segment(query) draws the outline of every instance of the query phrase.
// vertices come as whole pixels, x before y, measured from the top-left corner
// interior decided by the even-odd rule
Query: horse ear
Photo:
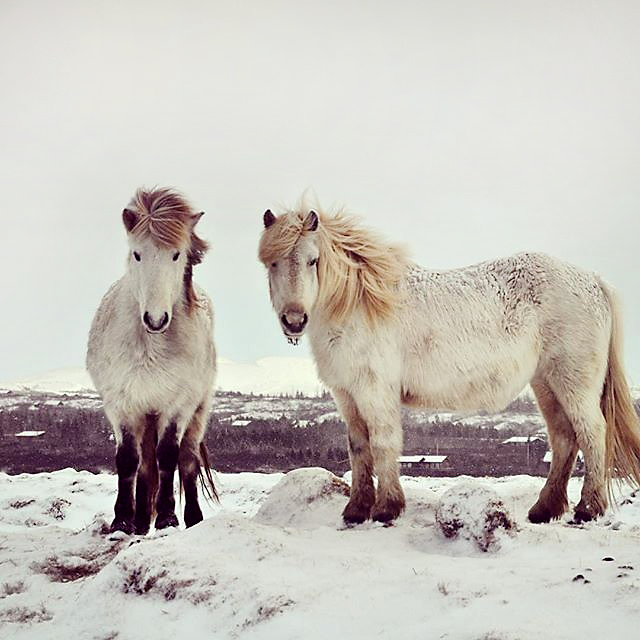
[[[267,210],[266,210],[263,216],[264,227],[269,228],[276,220],[276,216],[272,213],[270,209],[269,209]]]
[[[319,222],[317,213],[315,211],[311,210],[305,219],[304,224],[304,229],[308,231],[315,231],[318,227],[318,222]]]
[[[192,219],[191,228],[193,229],[200,220],[204,214],[206,212],[202,211],[193,216]]]
[[[124,225],[128,232],[131,232],[136,225],[138,221],[138,217],[136,213],[130,210],[125,208],[122,213],[122,218]]]

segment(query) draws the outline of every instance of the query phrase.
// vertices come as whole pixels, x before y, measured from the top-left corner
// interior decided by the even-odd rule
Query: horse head
[[[131,283],[131,290],[138,303],[140,321],[148,333],[162,333],[169,328],[177,304],[182,300],[188,307],[192,298],[191,271],[193,264],[200,261],[207,245],[194,234],[194,227],[203,214],[194,212],[179,193],[166,189],[158,189],[150,191],[139,190],[121,216],[127,232],[130,251],[127,263],[128,276]]]
[[[319,292],[318,271],[319,249],[316,236],[319,222],[317,214],[312,210],[305,215],[277,217],[268,209],[263,216],[265,231],[261,244],[260,257],[268,271],[270,298],[284,334],[294,344],[302,337],[305,331]]]

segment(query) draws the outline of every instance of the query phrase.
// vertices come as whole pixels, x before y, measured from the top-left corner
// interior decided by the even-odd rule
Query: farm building
[[[403,455],[398,458],[398,462],[400,466],[400,473],[407,475],[426,475],[428,471],[449,469],[450,467],[448,460],[448,456],[444,455],[436,455],[418,454],[416,455]]]

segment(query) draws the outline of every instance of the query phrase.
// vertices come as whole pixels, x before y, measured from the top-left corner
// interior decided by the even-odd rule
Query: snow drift
[[[340,513],[346,502],[346,482],[323,469],[302,469],[285,474],[220,474],[221,506],[209,505],[205,521],[192,528],[145,536],[110,536],[103,533],[111,516],[116,488],[116,476],[66,470],[53,473],[0,477],[0,634],[6,639],[33,640],[68,638],[124,640],[191,638],[293,639],[368,638],[543,639],[575,639],[587,637],[634,637],[640,617],[638,545],[640,534],[640,497],[629,492],[617,511],[600,521],[579,527],[568,526],[567,519],[546,525],[531,525],[525,515],[543,480],[526,476],[489,480],[464,480],[443,478],[401,478],[407,497],[407,512],[390,528],[370,522],[351,528],[340,527]],[[508,543],[485,554],[471,538],[446,539],[440,532],[436,512],[448,513],[458,502],[462,530],[474,531],[486,506],[498,499],[520,530]],[[580,482],[570,481],[570,498],[578,498]]]

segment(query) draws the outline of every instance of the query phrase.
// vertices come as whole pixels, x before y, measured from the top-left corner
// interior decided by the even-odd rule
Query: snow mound
[[[516,533],[516,524],[505,505],[496,492],[487,486],[471,480],[466,480],[453,486],[442,495],[436,509],[436,522],[443,535],[447,538],[454,538],[461,537],[475,543],[481,551],[497,551],[501,546],[501,538],[506,534],[512,536]]]
[[[341,513],[346,503],[345,498],[349,496],[349,484],[324,468],[302,468],[288,472],[270,492],[255,516],[256,521],[266,524],[304,528],[320,526],[338,526],[341,521]]]

